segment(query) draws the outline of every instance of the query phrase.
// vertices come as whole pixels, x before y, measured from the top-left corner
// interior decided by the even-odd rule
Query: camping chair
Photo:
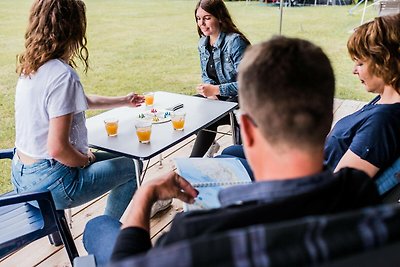
[[[12,159],[14,155],[14,148],[10,149],[0,149],[0,159]],[[70,208],[65,210],[69,227],[72,229],[72,211]],[[49,236],[50,242],[55,245],[61,245],[59,238],[58,239],[54,236]],[[54,237],[54,241],[53,239]]]
[[[14,195],[9,195],[0,197],[0,256],[1,258],[36,240],[48,235],[59,232],[62,241],[65,246],[69,258],[72,264],[74,258],[79,256],[72,236],[70,231],[63,211],[56,210],[52,196],[48,190],[43,192],[37,192]],[[38,201],[39,209],[29,203],[31,201]]]
[[[379,194],[382,196],[382,201],[385,203],[399,203],[400,197],[400,157],[394,163],[375,179],[375,183],[377,186]]]
[[[113,267],[138,266],[159,266],[161,261],[163,266],[301,266],[319,266],[326,264],[353,257],[352,266],[373,266],[359,264],[373,251],[375,256],[381,259],[381,265],[388,266],[399,266],[397,265],[388,265],[389,261],[400,263],[400,255],[392,246],[400,247],[400,231],[398,226],[400,222],[400,207],[396,205],[383,205],[332,215],[308,216],[303,218],[268,224],[254,225],[247,227],[181,241],[164,247],[157,247],[146,253],[108,265]],[[382,254],[387,257],[382,259]]]
[[[64,243],[71,261],[78,255],[75,245],[68,227],[66,229],[66,219],[63,211],[57,211],[52,198],[51,192],[39,192],[17,195],[13,191],[0,196],[0,258],[31,242],[44,236],[48,235],[51,244],[56,245],[60,245]],[[12,159],[14,155],[14,149],[0,149],[0,159]],[[26,202],[38,200],[39,209]]]
[[[377,2],[378,16],[394,15],[395,14],[400,13],[400,0],[380,0],[378,1]]]

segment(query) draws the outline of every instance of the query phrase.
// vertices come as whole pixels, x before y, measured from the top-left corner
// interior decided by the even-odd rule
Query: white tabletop
[[[141,107],[135,108],[126,107],[116,108],[87,119],[88,139],[90,147],[110,152],[117,153],[132,158],[143,160],[149,159],[187,138],[198,131],[210,125],[237,107],[237,103],[211,100],[203,98],[159,91],[161,92],[155,92],[154,104],[153,108],[161,110],[182,102],[184,106],[181,110],[186,111],[186,119],[183,131],[174,131],[170,121],[158,124],[153,124],[150,142],[149,144],[140,144],[137,138],[134,125],[138,115],[146,110],[145,104]],[[119,119],[119,124],[118,135],[114,137],[108,137],[105,130],[104,119],[110,117],[115,117]]]

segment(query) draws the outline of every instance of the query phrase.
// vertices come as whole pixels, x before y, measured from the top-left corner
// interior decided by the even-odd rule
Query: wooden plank
[[[46,267],[51,266],[58,267],[62,267],[71,266],[71,264],[69,260],[67,255],[64,250],[59,250],[50,257],[45,259],[41,262],[34,266]],[[82,236],[80,236],[74,240],[79,254],[81,256],[87,255],[87,253],[83,245]]]
[[[359,109],[364,105],[365,105],[365,102],[356,101],[352,100],[343,100],[343,102],[342,103],[334,113],[334,117],[332,125],[336,124],[336,122],[345,116],[349,115],[349,114],[353,113]]]
[[[333,109],[333,113],[336,113],[337,109],[342,105],[344,100],[335,98],[334,101]]]

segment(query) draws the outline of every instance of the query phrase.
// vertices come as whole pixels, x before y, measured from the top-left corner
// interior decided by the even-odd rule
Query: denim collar
[[[217,39],[217,40],[214,45],[214,47],[220,48],[221,45],[226,35],[226,33],[222,32],[221,31]],[[202,44],[201,42],[201,46],[203,46],[205,48],[209,42],[210,37],[208,36],[204,38]]]
[[[247,202],[272,203],[280,199],[283,199],[297,195],[303,194],[324,186],[335,180],[335,177],[330,169],[324,168],[324,171],[318,174],[310,176],[302,177],[295,179],[279,180],[275,180],[256,182],[246,185],[233,186],[220,191],[218,196],[222,207],[240,204]]]

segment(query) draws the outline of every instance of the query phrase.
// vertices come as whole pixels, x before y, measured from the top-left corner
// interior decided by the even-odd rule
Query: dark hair
[[[194,13],[195,17],[195,21],[197,21],[196,14],[199,7],[201,8],[215,17],[220,21],[220,26],[221,32],[228,33],[236,33],[240,35],[244,40],[248,44],[250,44],[249,40],[245,36],[237,27],[234,23],[228,10],[226,6],[222,0],[200,0],[196,5]],[[200,37],[204,36],[203,35],[200,29],[197,24],[197,30]]]
[[[400,14],[395,15],[378,17],[373,20],[358,27],[349,39],[347,45],[349,53],[353,60],[356,58],[369,61],[371,62],[370,67],[370,72],[378,77],[382,78],[386,84],[392,86],[400,95]]]
[[[73,57],[77,56],[84,64],[86,73],[89,66],[88,61],[88,51],[86,47],[87,42],[86,35],[86,27],[87,23],[86,18],[85,3],[81,0],[35,0],[31,8],[28,27],[25,34],[25,50],[19,57],[19,65],[17,69],[18,73],[28,75],[37,71],[40,66],[52,59],[62,58],[71,53],[69,65],[76,67]]]
[[[308,41],[295,38],[289,38],[281,36],[251,47],[246,51],[239,67],[238,77],[240,101],[242,109],[255,121],[264,137],[272,143],[291,145],[308,149],[320,149],[323,145],[331,126],[333,115],[333,103],[335,82],[333,70],[329,60],[321,49]]]

